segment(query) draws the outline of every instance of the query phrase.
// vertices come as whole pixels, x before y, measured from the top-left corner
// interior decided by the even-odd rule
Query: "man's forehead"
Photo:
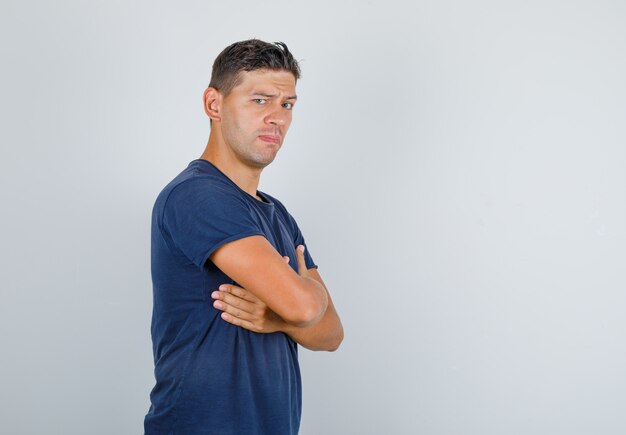
[[[240,91],[247,92],[258,89],[260,92],[266,88],[280,89],[286,92],[291,91],[291,92],[295,91],[296,83],[294,75],[290,71],[281,70],[259,69],[260,70],[246,71],[241,71],[239,78],[239,84],[236,86]]]

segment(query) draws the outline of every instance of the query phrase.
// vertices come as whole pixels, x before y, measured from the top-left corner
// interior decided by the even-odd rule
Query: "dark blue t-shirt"
[[[252,235],[262,235],[284,256],[290,256],[290,265],[297,271],[296,246],[305,242],[294,219],[279,201],[259,191],[262,202],[241,189],[207,160],[195,160],[160,192],[153,209],[151,243],[153,294],[152,334],[156,384],[151,393],[151,407],[145,418],[145,435],[267,434],[271,435],[294,434],[298,433],[301,411],[301,384],[296,343],[284,333],[258,334],[227,323],[220,317],[221,311],[213,308],[210,294],[222,284],[234,282],[211,262],[209,256],[223,244]],[[316,267],[306,248],[305,255],[308,268]]]

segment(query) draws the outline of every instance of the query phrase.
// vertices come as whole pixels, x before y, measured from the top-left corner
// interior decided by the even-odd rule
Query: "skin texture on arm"
[[[337,350],[342,341],[344,336],[343,327],[327,289],[326,289],[328,297],[328,306],[321,320],[314,325],[306,327],[297,327],[287,324],[280,330],[288,335],[295,341],[301,345],[311,350],[318,350],[333,351]],[[316,269],[308,269],[309,275],[325,287],[321,277]]]
[[[226,244],[217,249],[210,257],[211,261],[221,270],[261,301],[289,325],[301,327],[315,324],[320,320],[326,311],[328,304],[328,294],[323,284],[309,276],[306,270],[296,273],[284,260],[271,244],[263,236],[250,236]]]
[[[302,249],[297,249],[298,269],[300,274],[306,274],[324,287],[328,298],[328,305],[320,321],[314,324],[303,327],[294,326],[287,323],[259,299],[244,288],[228,284],[221,285],[219,290],[212,293],[215,308],[222,310],[222,319],[233,324],[258,333],[284,332],[301,345],[311,350],[335,351],[343,340],[343,327],[328,292],[318,271],[314,268],[307,270]],[[288,261],[288,257],[284,258]]]

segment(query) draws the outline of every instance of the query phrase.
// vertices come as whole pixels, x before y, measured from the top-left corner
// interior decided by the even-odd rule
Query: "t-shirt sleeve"
[[[305,262],[308,269],[315,268],[319,267],[315,263],[309,251],[308,247],[302,234],[295,220],[283,206],[283,209],[286,215],[290,225],[292,233],[294,236],[294,248],[301,244],[305,246]]]
[[[309,249],[299,228],[293,219],[293,223],[295,227],[295,235],[294,246],[303,245],[305,246],[305,253],[304,253],[307,269],[315,268],[319,267],[315,263],[309,251]]]
[[[229,242],[253,235],[264,235],[262,230],[252,217],[251,211],[243,198],[239,197],[229,186],[222,185],[219,181],[207,177],[205,178],[187,180],[176,187],[170,194],[165,205],[163,215],[163,228],[170,236],[174,244],[178,248],[197,266],[202,268],[211,254],[221,246]]]

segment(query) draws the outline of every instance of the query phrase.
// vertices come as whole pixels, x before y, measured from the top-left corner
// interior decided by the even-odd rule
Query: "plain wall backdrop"
[[[151,207],[160,189],[203,151],[210,129],[201,103],[214,57],[230,43],[252,37],[288,43],[303,69],[292,126],[279,156],[263,175],[260,189],[280,198],[297,219],[345,324],[345,341],[337,353],[300,352],[304,386],[302,435],[420,434],[429,435],[626,434],[626,38],[626,5],[618,1],[329,1],[301,2],[29,1],[3,0],[0,10],[1,181],[0,434],[120,435],[141,433],[154,379],[149,329],[152,304],[149,245]]]

